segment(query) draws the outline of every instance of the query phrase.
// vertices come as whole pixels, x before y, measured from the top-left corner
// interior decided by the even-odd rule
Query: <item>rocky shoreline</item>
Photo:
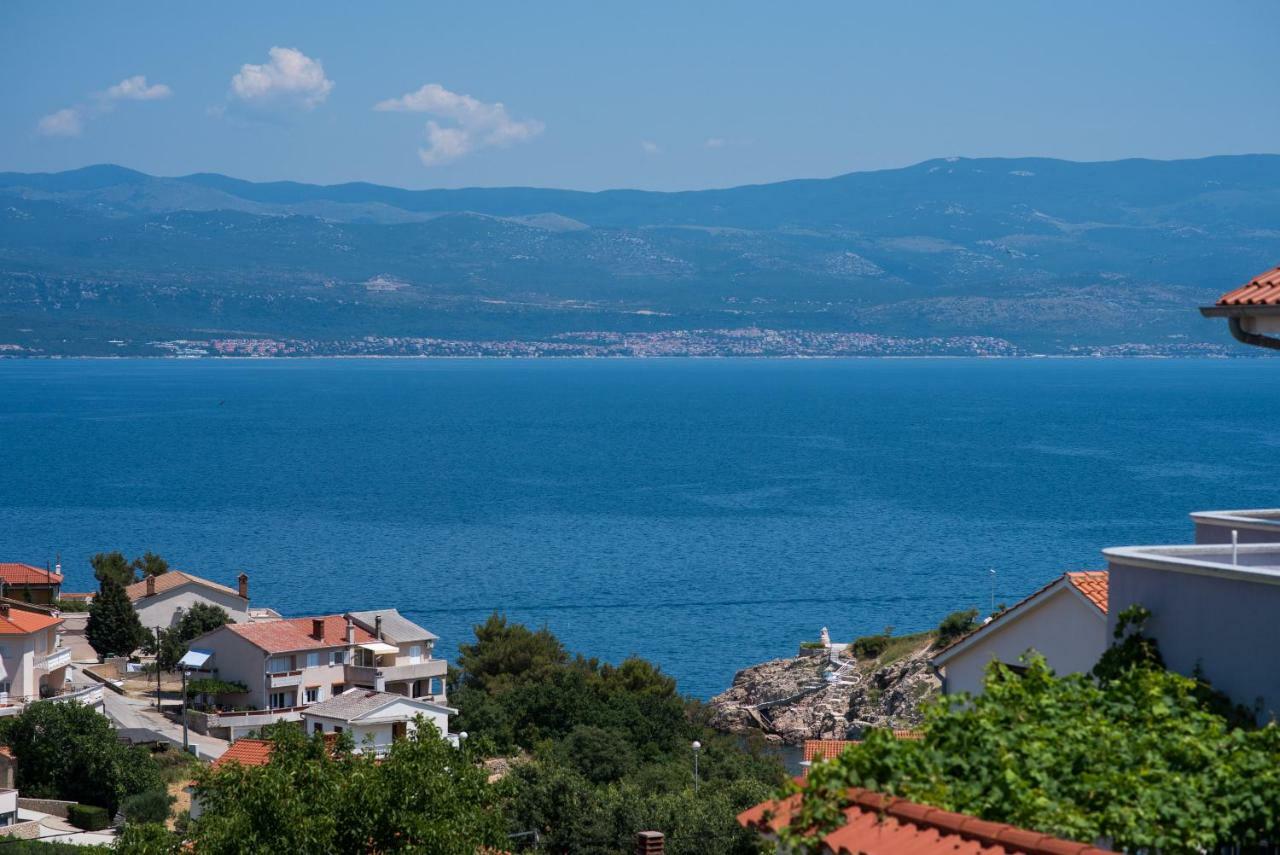
[[[940,682],[928,661],[934,638],[933,633],[895,640],[894,647],[877,657],[860,659],[839,646],[802,651],[802,655],[770,661],[738,672],[730,689],[710,700],[712,727],[739,735],[762,734],[769,740],[797,746],[807,739],[856,739],[867,729],[876,727],[915,728],[923,722],[922,705],[939,694]]]

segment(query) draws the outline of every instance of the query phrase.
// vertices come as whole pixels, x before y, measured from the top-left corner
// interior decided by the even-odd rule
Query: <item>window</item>
[[[335,733],[341,733],[344,731],[343,730],[342,726],[336,725],[335,725],[333,729],[334,734]]]
[[[329,665],[340,665],[345,663],[346,657],[346,651],[340,650],[335,651],[331,651],[329,655]]]
[[[419,663],[421,658],[421,647],[418,645],[412,645],[409,650],[410,663],[414,664]]]
[[[292,657],[286,656],[280,657],[273,657],[268,660],[267,665],[267,671],[270,673],[281,673],[291,671],[293,666]]]
[[[269,708],[274,709],[287,708],[292,706],[291,700],[291,693],[281,692],[274,692],[269,695]]]
[[[318,652],[307,653],[306,662],[306,668],[312,668],[319,667],[320,663],[320,653]]]
[[[305,690],[305,702],[308,704],[312,704],[316,703],[320,700],[319,695],[320,691],[319,687],[307,687]]]
[[[342,683],[334,683],[331,687],[331,696],[341,695],[345,690],[345,685]]]
[[[0,697],[7,697],[11,689],[11,681],[0,681]]]
[[[323,724],[320,722],[313,722],[313,734],[319,734],[323,733]]]
[[[434,696],[438,696],[443,694],[444,690],[443,680],[438,677],[433,677],[430,682],[430,693]]]

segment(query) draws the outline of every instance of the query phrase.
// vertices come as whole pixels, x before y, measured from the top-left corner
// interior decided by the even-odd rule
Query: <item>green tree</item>
[[[476,643],[459,645],[458,664],[464,675],[464,684],[495,694],[524,682],[537,680],[554,671],[568,660],[568,655],[560,641],[545,627],[534,632],[522,625],[509,623],[504,616],[493,613],[484,624],[475,627]]]
[[[101,582],[99,592],[90,608],[86,629],[86,637],[89,644],[101,658],[130,655],[147,640],[148,634],[142,626],[137,614],[123,587],[112,578],[106,577]]]
[[[944,647],[949,644],[976,629],[978,612],[975,608],[951,613],[942,620],[937,629],[938,635],[935,645],[939,647]]]
[[[143,556],[135,558],[131,564],[131,568],[139,572],[143,578],[161,575],[169,571],[168,562],[160,556],[147,550]]]
[[[395,742],[383,760],[352,752],[350,740],[333,748],[318,736],[308,738],[295,727],[270,728],[273,749],[269,764],[248,768],[235,764],[199,771],[196,784],[203,811],[190,830],[195,850],[212,854],[278,851],[329,852],[409,852],[472,855],[482,846],[498,846],[506,842],[504,817],[499,808],[497,791],[488,784],[486,772],[421,720],[414,734]]]
[[[184,614],[175,626],[160,631],[159,649],[156,654],[158,667],[164,670],[172,670],[189,649],[189,641],[230,621],[230,617],[224,609],[215,605],[203,603],[195,603]]]
[[[95,577],[100,584],[110,579],[123,587],[135,582],[135,575],[133,567],[121,552],[115,551],[108,553],[99,553],[93,556],[90,561]]]
[[[144,748],[123,746],[109,720],[89,707],[73,702],[45,702],[32,703],[19,715],[0,720],[0,741],[11,748],[17,761],[16,783],[19,790],[29,797],[64,799],[102,807],[114,815],[123,798],[131,794],[164,789],[159,767]]]
[[[113,845],[113,851],[135,855],[175,855],[184,851],[181,839],[162,824],[154,823],[140,823],[129,820]]]

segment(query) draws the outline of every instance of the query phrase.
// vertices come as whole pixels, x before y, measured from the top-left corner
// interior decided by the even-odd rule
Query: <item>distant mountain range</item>
[[[944,159],[899,169],[727,189],[668,193],[621,190],[592,193],[526,187],[415,191],[358,183],[323,187],[289,182],[255,183],[209,173],[163,179],[108,164],[54,174],[0,173],[0,347],[11,353],[170,353],[153,342],[224,339],[285,339],[317,343],[310,352],[342,352],[338,342],[367,338],[531,342],[567,333],[647,335],[756,328],[807,333],[865,333],[901,342],[987,336],[1024,351],[1057,353],[1130,344],[1175,351],[1206,343],[1231,349],[1223,328],[1199,317],[1194,309],[1280,260],[1280,156],[1252,155],[1173,161],[1071,162],[1047,159]]]

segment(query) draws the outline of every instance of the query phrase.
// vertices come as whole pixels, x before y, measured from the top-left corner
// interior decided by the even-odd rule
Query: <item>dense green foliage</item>
[[[68,820],[72,826],[88,831],[97,831],[107,828],[110,824],[111,816],[106,809],[95,805],[77,804],[68,807]]]
[[[265,735],[274,742],[269,764],[247,768],[233,763],[216,770],[208,767],[197,774],[197,792],[205,811],[189,828],[195,851],[206,853],[309,852],[416,852],[434,855],[473,855],[479,847],[505,845],[506,837],[496,789],[487,783],[485,770],[423,723],[411,736],[395,742],[383,760],[352,752],[349,737],[331,749],[320,736],[307,737],[294,725],[268,727]]]
[[[53,603],[54,607],[61,612],[70,613],[75,613],[86,612],[90,610],[90,605],[82,600],[72,600],[59,598]]]
[[[121,745],[109,720],[89,707],[73,702],[38,702],[30,705],[19,715],[0,719],[0,742],[11,748],[17,760],[16,785],[24,796],[70,800],[104,807],[112,816],[125,796],[164,788],[159,768],[146,749]]]
[[[143,556],[137,557],[132,561],[131,566],[136,571],[144,578],[161,575],[169,571],[168,562],[160,556],[147,550]]]
[[[512,774],[503,782],[509,827],[528,845],[536,831],[539,852],[629,852],[637,830],[659,830],[666,833],[669,853],[755,852],[760,845],[756,837],[736,826],[736,813],[764,799],[784,778],[777,759],[706,728],[701,706],[678,695],[674,680],[647,661],[632,657],[616,666],[569,655],[548,629],[533,631],[494,615],[476,629],[476,643],[461,647],[450,703],[462,711],[453,727],[469,732],[474,749],[517,757]],[[699,741],[699,787],[694,791],[692,742]]]
[[[926,738],[919,742],[894,740],[888,732],[876,731],[835,761],[813,767],[799,819],[786,834],[795,843],[813,842],[803,828],[828,829],[839,823],[844,794],[851,785],[894,793],[920,802],[1081,841],[1110,838],[1117,848],[1187,852],[1236,845],[1251,846],[1272,838],[1280,822],[1280,730],[1273,723],[1261,728],[1235,726],[1224,713],[1229,707],[1201,681],[1163,670],[1154,642],[1141,635],[1142,612],[1123,622],[1101,678],[1085,675],[1055,677],[1040,656],[1030,657],[1021,677],[996,662],[990,667],[982,696],[946,698],[926,710]]]
[[[130,655],[148,640],[148,635],[142,626],[135,610],[122,585],[113,578],[107,577],[102,579],[99,592],[90,608],[86,629],[86,638],[89,644],[101,658]]]
[[[123,587],[135,581],[134,568],[127,558],[119,550],[108,553],[97,553],[90,560],[95,577],[100,584],[110,579]]]
[[[867,659],[872,659],[877,657],[887,649],[891,640],[891,636],[887,634],[877,634],[857,638],[851,643],[850,648],[853,654],[857,657]]]
[[[159,631],[159,642],[156,657],[157,666],[164,670],[173,670],[178,662],[189,650],[189,641],[230,621],[230,617],[224,609],[215,605],[197,602],[186,611],[176,625]]]
[[[125,826],[116,841],[112,851],[134,855],[174,855],[187,851],[182,846],[182,841],[179,836],[170,831],[163,825],[156,823],[138,823],[130,821]]]
[[[172,805],[175,799],[164,789],[156,789],[127,796],[121,801],[121,812],[129,823],[163,823],[168,819]]]
[[[937,647],[944,647],[976,629],[978,612],[975,608],[974,609],[949,613],[939,624],[937,631],[937,639],[935,643]]]

